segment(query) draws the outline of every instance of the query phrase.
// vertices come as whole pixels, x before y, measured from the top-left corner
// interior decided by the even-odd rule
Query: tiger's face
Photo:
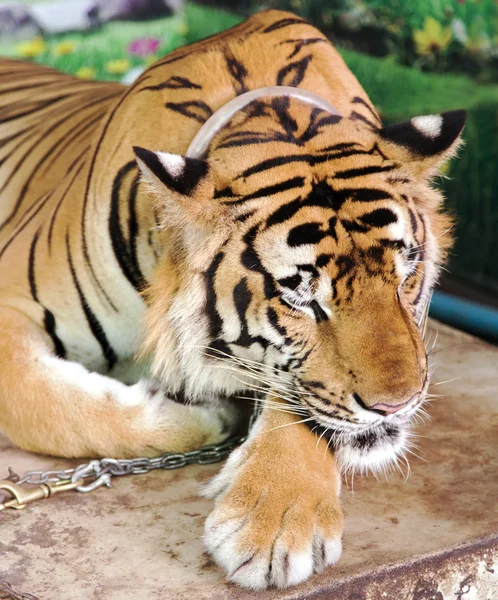
[[[282,399],[330,439],[343,463],[361,467],[379,466],[404,449],[406,442],[405,426],[423,403],[428,385],[427,357],[418,325],[448,244],[449,220],[439,212],[441,197],[428,183],[436,165],[454,149],[463,126],[462,112],[426,117],[376,131],[336,116],[302,144],[283,141],[255,145],[232,145],[229,141],[242,139],[236,124],[215,139],[207,162],[136,149],[138,160],[153,189],[165,222],[172,224],[169,274],[176,269],[179,292],[167,311],[188,329],[189,344],[204,349],[202,362],[183,349],[190,358],[178,362],[191,396],[196,388],[206,391],[213,382],[226,394],[247,390],[268,391],[270,402]],[[180,317],[181,306],[190,302],[193,310]],[[159,279],[154,295],[161,295]]]

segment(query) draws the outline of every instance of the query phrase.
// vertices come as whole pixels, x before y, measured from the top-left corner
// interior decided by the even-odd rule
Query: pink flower
[[[128,53],[132,55],[136,55],[141,57],[145,57],[156,52],[160,44],[160,40],[155,38],[137,38],[130,43],[128,47]]]

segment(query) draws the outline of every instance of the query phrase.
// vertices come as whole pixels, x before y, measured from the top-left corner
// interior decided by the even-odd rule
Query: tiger
[[[268,9],[213,37],[178,49],[149,66],[128,88],[114,82],[84,81],[32,62],[0,60],[0,429],[15,445],[29,451],[64,457],[153,457],[165,452],[184,452],[228,438],[241,427],[243,407],[256,398],[262,410],[244,443],[236,449],[203,492],[214,504],[205,524],[204,545],[230,581],[255,590],[295,585],[338,561],[342,551],[343,515],[339,499],[342,470],[381,469],[402,457],[410,442],[411,423],[422,409],[429,383],[428,360],[419,324],[451,244],[452,219],[444,210],[442,193],[432,184],[440,166],[457,152],[466,112],[452,111],[383,126],[380,115],[335,48],[315,27],[294,14]]]

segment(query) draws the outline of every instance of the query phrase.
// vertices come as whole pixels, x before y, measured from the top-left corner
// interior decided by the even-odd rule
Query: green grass
[[[105,69],[108,62],[118,59],[128,58],[131,67],[146,65],[144,58],[130,55],[127,50],[129,44],[136,38],[150,37],[160,39],[160,44],[156,56],[163,56],[178,47],[198,40],[232,26],[242,20],[238,16],[222,11],[194,5],[187,5],[184,14],[143,22],[119,21],[107,23],[97,30],[67,33],[47,36],[44,38],[46,49],[32,60],[36,62],[57,68],[68,73],[74,74],[82,67],[89,67],[95,70],[95,78],[119,81],[124,74],[111,74]],[[19,57],[19,44],[0,44],[0,56]],[[56,50],[59,43],[69,41],[75,44],[75,52],[62,56],[57,56]]]
[[[390,59],[379,59],[348,50],[339,50],[349,67],[359,80],[385,119],[389,121],[398,120],[419,114],[427,114],[460,108],[469,109],[483,102],[498,102],[498,85],[478,85],[466,76],[433,74],[426,73],[397,64]]]
[[[496,19],[497,15],[495,0],[465,0],[461,2],[453,0],[366,0],[365,4],[380,17],[385,16],[393,21],[405,23],[412,29],[422,28],[425,18],[429,16],[434,18],[443,23],[452,18],[460,18],[468,27],[477,19],[482,20],[485,28],[491,34],[497,27]]]
[[[143,22],[112,22],[95,31],[71,33],[49,36],[45,39],[47,49],[34,60],[74,74],[83,66],[94,68],[98,79],[119,80],[123,75],[106,73],[106,64],[114,59],[128,58],[132,66],[144,65],[144,59],[136,56],[130,56],[126,50],[130,42],[139,37],[151,37],[160,39],[158,56],[162,56],[179,46],[193,42],[237,24],[242,19],[230,13],[193,4],[187,4],[184,15]],[[498,86],[479,86],[467,77],[462,76],[429,74],[399,65],[391,59],[378,59],[350,50],[340,50],[349,67],[356,75],[386,119],[390,121],[404,118],[408,115],[436,112],[456,108],[470,108],[479,103],[498,101]],[[60,42],[69,40],[76,44],[76,51],[65,56],[55,56],[55,49]],[[16,57],[16,45],[0,46],[0,54]]]

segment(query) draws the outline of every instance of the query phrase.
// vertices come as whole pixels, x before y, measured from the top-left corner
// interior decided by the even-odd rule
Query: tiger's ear
[[[431,176],[439,165],[454,155],[462,142],[460,135],[465,125],[466,115],[465,110],[456,110],[439,114],[415,117],[408,121],[387,126],[379,131],[381,148],[390,159],[400,162],[412,169],[417,176]]]
[[[157,207],[163,215],[166,223],[178,225],[183,223],[186,219],[191,223],[199,220],[208,221],[212,220],[217,212],[217,205],[213,199],[214,193],[214,188],[209,167],[207,161],[191,158],[165,152],[148,150],[140,147],[133,146],[137,161],[150,190],[157,202]]]

